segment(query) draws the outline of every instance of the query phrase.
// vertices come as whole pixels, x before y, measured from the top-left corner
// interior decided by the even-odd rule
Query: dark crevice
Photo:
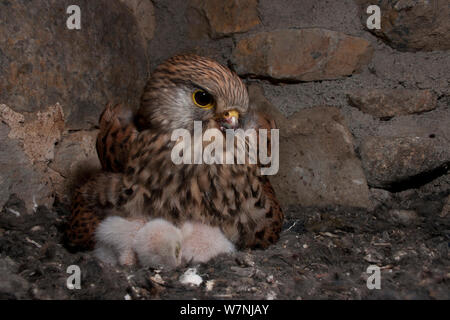
[[[88,132],[93,131],[99,129],[99,126],[97,125],[93,125],[88,128],[84,129],[68,129],[67,128],[66,133],[71,134],[79,132]]]
[[[336,79],[311,80],[301,80],[289,78],[275,78],[268,76],[261,75],[250,73],[246,73],[244,74],[239,74],[240,77],[248,81],[256,80],[263,81],[267,82],[273,85],[293,84],[312,83],[317,83],[330,82],[336,80]],[[228,64],[229,69],[236,72],[235,66],[229,59]],[[352,74],[347,76],[343,76],[342,79],[346,78],[352,78]]]
[[[416,189],[421,187],[431,182],[436,179],[449,173],[450,166],[450,162],[448,162],[430,171],[424,172],[408,178],[397,182],[395,182],[384,188],[384,189],[394,193],[403,191],[411,189]]]

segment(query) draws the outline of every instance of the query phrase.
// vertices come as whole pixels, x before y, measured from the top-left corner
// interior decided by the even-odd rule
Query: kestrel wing
[[[102,220],[108,215],[113,213],[115,208],[119,205],[124,190],[122,174],[118,173],[102,172],[80,187],[76,189],[72,203],[71,214],[68,220],[65,232],[65,243],[67,247],[77,250],[93,249],[95,242],[94,234],[97,227]]]
[[[277,241],[283,224],[284,216],[280,205],[276,197],[275,192],[267,176],[261,176],[260,180],[262,191],[257,200],[256,203],[263,203],[266,210],[265,218],[258,226],[255,232],[254,242],[246,245],[248,246],[258,248],[266,248]],[[259,111],[252,111],[246,120],[245,128],[255,128],[258,134],[258,144],[265,143],[265,141],[261,141],[259,135],[259,129],[267,129],[267,146],[268,156],[270,156],[271,146],[271,129],[277,129],[275,121],[267,114]]]
[[[100,162],[102,166],[103,170],[113,172],[124,172],[128,158],[131,145],[137,136],[138,132],[134,123],[134,118],[133,111],[129,108],[121,104],[113,105],[109,103],[106,106],[100,117],[99,124],[100,129],[97,138],[96,147]]]
[[[267,149],[268,155],[270,158],[271,152],[271,129],[277,129],[276,125],[275,120],[270,118],[267,114],[261,112],[257,112],[256,115],[256,124],[258,129],[266,129],[267,131],[267,144],[268,142]],[[258,139],[259,144],[264,143],[264,141],[260,141],[259,136]]]
[[[284,215],[277,199],[273,188],[268,178],[265,177],[262,179],[263,195],[268,203],[269,207],[267,211],[262,229],[257,230],[255,239],[255,243],[250,246],[254,247],[261,248],[266,248],[270,245],[275,243],[279,239],[281,230],[283,225]]]

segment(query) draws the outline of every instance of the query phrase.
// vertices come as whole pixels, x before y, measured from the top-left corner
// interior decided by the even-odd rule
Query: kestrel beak
[[[221,125],[221,130],[231,129],[235,129],[238,127],[239,123],[239,112],[235,110],[231,110],[224,113],[221,119],[219,119],[220,127]]]

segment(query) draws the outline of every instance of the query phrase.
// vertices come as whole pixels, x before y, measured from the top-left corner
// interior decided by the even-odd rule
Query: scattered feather
[[[13,214],[17,217],[20,217],[21,216],[20,212],[17,211],[13,209],[9,208],[7,208],[7,211]]]
[[[189,268],[180,278],[180,282],[183,284],[188,285],[199,286],[203,281],[203,280],[197,273],[197,269],[195,268]]]

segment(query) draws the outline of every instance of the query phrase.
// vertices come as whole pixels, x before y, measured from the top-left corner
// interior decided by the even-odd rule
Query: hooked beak
[[[235,110],[231,110],[224,113],[221,118],[217,119],[220,125],[220,129],[223,131],[227,129],[235,129],[238,127],[239,123],[239,112]]]

